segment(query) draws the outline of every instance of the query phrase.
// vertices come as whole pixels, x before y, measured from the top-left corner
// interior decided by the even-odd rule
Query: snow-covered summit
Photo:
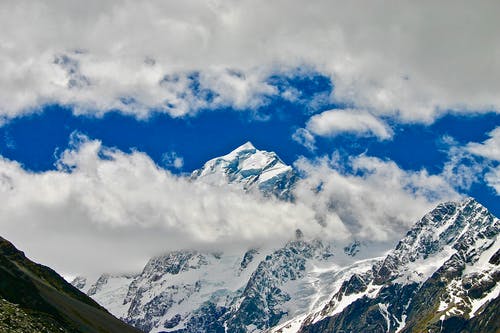
[[[366,273],[357,273],[343,283],[339,290],[322,310],[309,316],[301,323],[302,327],[297,331],[312,333],[328,331],[376,332],[380,331],[393,332],[493,332],[498,330],[498,309],[500,289],[500,249],[498,241],[500,230],[500,221],[472,197],[459,202],[448,202],[440,204],[415,224],[393,250],[389,251],[383,260],[377,262]]]
[[[238,153],[247,151],[251,151],[255,152],[257,150],[253,144],[249,141],[247,141],[247,142],[238,147],[228,154],[224,156],[230,158],[231,155],[238,155]]]
[[[193,172],[190,178],[199,180],[214,185],[218,186],[226,184],[239,184],[246,190],[258,189],[266,194],[273,194],[282,199],[290,199],[291,195],[291,190],[296,180],[296,174],[292,167],[287,165],[278,157],[276,153],[256,149],[251,142],[246,142],[228,154],[223,156],[214,158],[205,163],[203,167]]]

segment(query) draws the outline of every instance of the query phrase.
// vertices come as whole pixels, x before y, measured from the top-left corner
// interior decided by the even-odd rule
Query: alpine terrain
[[[422,218],[392,250],[379,253],[364,242],[355,241],[346,245],[305,238],[300,230],[296,230],[294,239],[273,248],[255,248],[233,253],[178,250],[150,259],[142,271],[135,274],[104,274],[94,281],[83,277],[76,278],[72,284],[94,299],[117,317],[145,332],[276,332],[497,332],[500,328],[499,304],[500,248],[498,241],[499,220],[471,197],[462,201],[441,204]],[[275,153],[257,150],[251,143],[247,143],[227,155],[213,159],[191,175],[192,181],[203,181],[215,186],[228,183],[252,191],[257,190],[284,200],[293,200],[293,188],[298,176],[292,167],[285,165]]]

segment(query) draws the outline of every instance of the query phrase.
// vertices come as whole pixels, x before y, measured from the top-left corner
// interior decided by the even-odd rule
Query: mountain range
[[[355,240],[346,246],[322,240],[305,238],[300,230],[295,230],[295,238],[283,245],[229,252],[184,250],[173,251],[150,259],[142,271],[135,274],[104,274],[94,281],[84,277],[77,278],[71,283],[125,322],[145,332],[281,332],[496,332],[500,330],[499,304],[500,250],[498,242],[499,220],[473,198],[466,198],[461,201],[442,203],[416,223],[391,251],[378,252],[367,243]],[[251,143],[246,143],[227,155],[210,160],[200,169],[193,172],[189,178],[216,186],[238,186],[247,191],[256,191],[285,200],[293,200],[293,189],[299,177],[296,171],[281,160],[275,153],[257,150]]]

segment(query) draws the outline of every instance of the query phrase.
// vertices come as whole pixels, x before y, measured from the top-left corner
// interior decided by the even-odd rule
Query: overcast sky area
[[[285,243],[299,227],[308,238],[322,237],[340,243],[356,240],[384,242],[392,246],[420,217],[441,202],[472,196],[498,216],[500,212],[500,48],[499,1],[294,1],[224,0],[148,1],[4,1],[0,6],[0,235],[25,251],[28,256],[67,275],[139,270],[149,256],[179,248],[235,250]],[[225,154],[249,140],[259,149],[273,151],[301,174],[292,204],[230,187],[216,187],[187,179],[190,173],[211,158]]]

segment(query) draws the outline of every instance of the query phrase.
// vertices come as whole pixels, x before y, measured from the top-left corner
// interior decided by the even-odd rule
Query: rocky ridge
[[[301,323],[300,332],[424,332],[494,332],[500,329],[500,323],[498,315],[498,304],[500,272],[499,262],[500,250],[498,242],[499,220],[473,199],[468,199],[462,202],[451,202],[442,204],[422,218],[384,259],[373,265],[371,269],[361,274],[356,274],[344,282],[339,290],[321,310],[308,316]]]

